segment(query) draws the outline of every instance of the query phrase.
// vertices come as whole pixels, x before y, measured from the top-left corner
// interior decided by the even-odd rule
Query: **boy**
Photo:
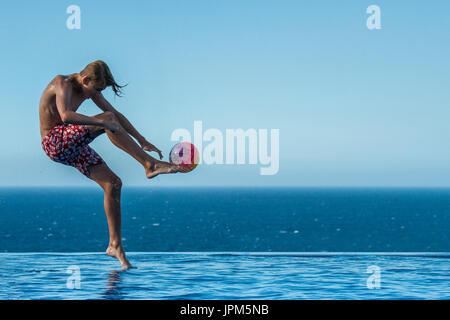
[[[102,61],[98,60],[87,65],[81,72],[66,76],[58,75],[49,84],[42,94],[39,106],[40,130],[42,141],[42,147],[51,160],[74,167],[87,177],[98,183],[104,191],[104,205],[107,218],[110,237],[106,253],[110,256],[118,259],[125,270],[132,266],[127,259],[122,246],[121,235],[121,218],[120,199],[122,182],[119,177],[113,173],[103,160],[88,144],[101,134],[106,133],[112,143],[132,156],[144,167],[147,178],[152,178],[159,174],[179,172],[182,168],[176,165],[157,160],[144,151],[156,151],[162,160],[162,152],[149,142],[132,126],[130,122],[107,101],[100,92],[110,86],[116,95],[120,96],[122,86],[118,85],[115,81],[108,66]],[[86,116],[76,112],[82,102],[87,99],[91,99],[104,112],[94,116]],[[130,136],[136,139],[140,147]]]

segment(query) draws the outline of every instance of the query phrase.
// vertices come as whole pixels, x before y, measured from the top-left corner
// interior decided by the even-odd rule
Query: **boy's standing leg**
[[[125,269],[132,267],[130,263],[127,259],[122,245],[121,230],[121,203],[120,203],[122,183],[120,178],[112,172],[110,168],[104,162],[101,164],[88,167],[91,175],[88,177],[98,183],[104,191],[104,206],[108,224],[109,232],[109,244],[106,253],[112,257],[117,258]]]

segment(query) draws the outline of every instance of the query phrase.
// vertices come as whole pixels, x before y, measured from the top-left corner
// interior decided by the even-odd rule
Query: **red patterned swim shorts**
[[[103,163],[102,158],[91,148],[87,145],[94,140],[86,125],[78,125],[62,124],[54,127],[42,140],[42,146],[45,152],[53,161],[74,167],[87,177],[89,177],[89,166]]]

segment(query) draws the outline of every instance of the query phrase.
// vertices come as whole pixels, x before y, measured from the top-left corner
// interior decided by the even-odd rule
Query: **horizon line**
[[[144,252],[136,251],[128,251],[127,255],[143,254],[160,255],[184,255],[182,254],[191,255],[266,255],[293,256],[357,256],[366,255],[389,256],[427,256],[432,257],[441,256],[450,257],[450,252],[430,252],[426,251],[422,252],[394,252],[390,251],[384,252],[355,252],[327,251],[297,252],[286,252],[258,251],[254,252],[240,251],[185,251],[187,252],[179,251],[161,251],[163,252],[155,251]],[[106,255],[102,250],[97,252],[0,252],[0,255]]]
[[[332,188],[353,189],[351,188],[372,189],[378,188],[391,189],[450,189],[450,185],[446,186],[411,185],[353,185],[311,185],[307,186],[287,185],[211,185],[163,185],[159,186],[151,185],[125,185],[121,188],[148,188],[152,189],[161,188],[290,188],[309,189]],[[0,185],[0,188],[86,188],[99,189],[97,185],[21,185]]]

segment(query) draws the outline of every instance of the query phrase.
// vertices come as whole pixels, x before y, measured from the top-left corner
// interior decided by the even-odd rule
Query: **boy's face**
[[[85,76],[82,79],[83,90],[86,97],[90,98],[96,95],[105,89],[105,87],[95,82],[90,80],[89,78]]]

